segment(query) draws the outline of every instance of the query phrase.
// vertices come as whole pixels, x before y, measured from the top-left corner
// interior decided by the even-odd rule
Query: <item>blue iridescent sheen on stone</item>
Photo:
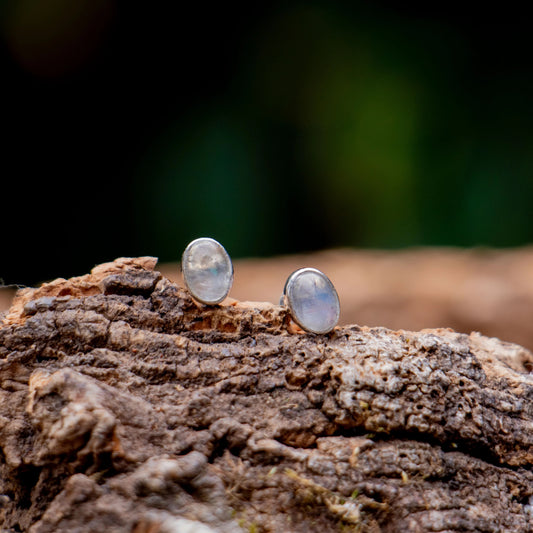
[[[327,276],[318,270],[311,268],[303,268],[290,275],[285,287],[285,302],[288,306],[292,316],[296,323],[304,329],[311,332],[321,334],[331,331],[338,322],[340,314],[340,303],[336,290]]]
[[[195,299],[205,304],[212,305],[219,303],[226,298],[233,283],[233,267],[230,257],[222,245],[212,238],[200,238],[191,242],[184,251],[182,259],[182,270],[186,286]]]

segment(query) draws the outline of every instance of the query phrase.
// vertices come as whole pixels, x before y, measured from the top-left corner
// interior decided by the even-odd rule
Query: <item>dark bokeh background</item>
[[[529,19],[516,13],[497,11],[464,18],[462,9],[430,13],[423,7],[398,7],[396,2],[278,2],[232,9],[226,5],[136,2],[103,0],[14,0],[0,3],[2,118],[3,138],[0,165],[2,223],[0,276],[7,283],[32,284],[46,279],[85,273],[95,264],[122,255],[158,255],[162,261],[176,261],[189,240],[205,234],[220,239],[234,257],[282,254],[337,246],[400,247],[413,245],[512,246],[533,242],[533,86],[532,43]]]

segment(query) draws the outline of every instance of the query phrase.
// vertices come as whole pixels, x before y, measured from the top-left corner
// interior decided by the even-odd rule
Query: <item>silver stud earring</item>
[[[327,276],[317,269],[311,268],[302,268],[292,273],[286,282],[280,304],[287,306],[294,321],[303,329],[309,332],[320,334],[328,333],[337,325],[340,314],[340,302],[334,286]]]
[[[182,255],[181,267],[185,283],[192,296],[201,303],[209,305],[214,305],[223,301],[230,291],[233,281],[233,266],[229,255],[223,246],[213,238],[199,238],[189,243]]]

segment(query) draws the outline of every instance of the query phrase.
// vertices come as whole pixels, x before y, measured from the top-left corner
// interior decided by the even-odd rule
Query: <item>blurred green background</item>
[[[281,2],[243,8],[139,4],[106,0],[16,0],[1,4],[2,67],[6,90],[4,128],[8,138],[1,163],[4,222],[0,275],[8,283],[34,283],[47,278],[84,273],[95,264],[122,255],[155,255],[164,261],[176,261],[187,242],[201,235],[220,239],[233,257],[266,256],[341,246],[393,248],[418,245],[515,246],[533,242],[533,75],[531,35],[527,19],[499,10],[467,23],[460,8],[438,13],[428,11],[424,4],[398,7],[393,2]]]

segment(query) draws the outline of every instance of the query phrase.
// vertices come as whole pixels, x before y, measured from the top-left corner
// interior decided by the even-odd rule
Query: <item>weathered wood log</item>
[[[521,347],[474,334],[460,334],[450,330],[399,331],[355,326],[339,327],[326,337],[304,333],[295,328],[283,308],[267,304],[231,302],[209,308],[195,303],[185,291],[154,270],[155,258],[136,258],[98,266],[88,275],[20,291],[0,327],[0,519],[3,532],[118,532],[157,533],[382,531],[387,532],[466,531],[533,532],[533,395],[532,354]]]
[[[463,332],[478,331],[487,336],[519,344],[533,351],[533,330],[530,326],[530,318],[533,314],[533,246],[513,249],[481,249],[429,248],[393,250],[344,249],[328,250],[309,254],[257,259],[236,259],[234,263],[236,275],[230,296],[239,300],[278,302],[283,284],[289,274],[302,266],[311,265],[323,271],[333,281],[342,300],[341,323],[348,324],[354,323],[398,329],[418,330],[433,327],[448,327]],[[0,285],[0,314],[8,309],[15,293],[14,286],[6,287]],[[183,282],[176,264],[164,263],[157,266],[161,273],[179,284]]]

